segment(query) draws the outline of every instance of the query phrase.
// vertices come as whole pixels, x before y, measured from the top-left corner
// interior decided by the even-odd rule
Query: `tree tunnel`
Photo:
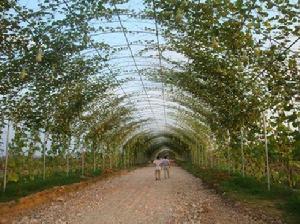
[[[153,153],[153,158],[167,158],[174,161],[180,159],[179,155],[171,149],[166,147],[162,147],[161,149],[154,154]]]
[[[125,150],[129,144],[129,148],[137,148],[136,157],[136,163],[144,164],[145,163],[151,163],[158,155],[161,158],[166,155],[167,155],[171,158],[178,160],[185,160],[189,159],[190,154],[189,143],[186,139],[181,139],[174,134],[162,133],[157,134],[148,136],[142,140],[136,140],[136,138],[139,138],[139,135],[134,136],[123,146]]]
[[[82,176],[109,169],[126,167],[151,161],[155,156],[168,154],[173,158],[187,161],[200,165],[209,165],[258,177],[267,176],[268,182],[283,182],[293,186],[299,185],[296,172],[300,157],[299,139],[299,83],[299,5],[292,1],[185,1],[125,0],[88,1],[84,0],[5,0],[0,3],[1,22],[0,31],[0,100],[1,160],[0,169],[3,177],[1,186],[5,192],[8,183],[31,180],[39,176],[46,180],[57,172],[67,176],[79,172]]]

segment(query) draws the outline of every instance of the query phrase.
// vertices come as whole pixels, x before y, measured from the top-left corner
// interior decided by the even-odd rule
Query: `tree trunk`
[[[243,126],[241,129],[241,147],[242,163],[242,175],[244,178],[245,174],[245,166],[244,151],[244,137]]]
[[[265,149],[266,163],[266,167],[267,183],[268,189],[270,192],[270,177],[269,162],[268,147],[267,133],[266,128],[266,120],[264,112],[263,115],[263,125],[264,131],[265,145]]]
[[[93,171],[95,174],[96,170],[96,153],[95,144],[93,147]]]
[[[82,150],[82,156],[81,165],[81,169],[82,173],[81,173],[83,177],[85,173],[85,152],[86,151]]]
[[[228,130],[227,132],[228,137],[227,142],[228,140],[227,145],[227,161],[228,171],[230,174],[231,170],[231,160],[230,156],[231,158],[230,151],[230,143],[231,139],[230,138],[230,134]]]
[[[46,174],[46,153],[48,138],[48,133],[45,133],[44,138],[44,144],[43,149],[44,147],[43,154],[43,180],[45,180]]]
[[[69,176],[70,170],[70,166],[69,162],[70,164],[69,160],[69,156],[67,152],[66,157],[67,167],[66,174],[67,172],[67,176]]]
[[[5,154],[5,165],[4,170],[3,187],[3,192],[7,191],[6,190],[7,180],[7,175],[8,169],[7,171],[8,165],[9,149],[9,138],[10,134],[9,136],[10,128],[10,123],[8,120],[7,127],[6,143]]]

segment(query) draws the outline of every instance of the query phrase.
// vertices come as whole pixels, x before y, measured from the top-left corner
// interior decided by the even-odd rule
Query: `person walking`
[[[170,162],[167,156],[165,156],[161,163],[162,163],[162,165],[164,173],[164,177],[165,179],[170,178],[169,170],[170,168]]]
[[[158,155],[157,157],[153,162],[155,165],[155,180],[160,180],[161,170],[161,162],[162,162],[159,157]]]

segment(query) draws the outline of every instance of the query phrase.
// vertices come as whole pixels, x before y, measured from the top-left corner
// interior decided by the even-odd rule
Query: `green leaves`
[[[257,135],[261,135],[260,115],[263,110],[277,116],[269,119],[272,125],[269,129],[271,139],[273,139],[275,158],[290,158],[290,153],[295,149],[293,129],[297,128],[299,117],[293,110],[299,110],[299,105],[291,104],[299,92],[299,66],[296,62],[300,59],[295,46],[300,43],[295,34],[299,23],[299,7],[296,3],[292,3],[288,1],[245,1],[239,0],[234,2],[226,1],[208,1],[202,2],[188,1],[188,7],[182,6],[171,1],[164,1],[157,4],[159,13],[158,18],[165,31],[164,35],[173,50],[182,54],[189,60],[188,68],[181,72],[171,72],[163,77],[166,83],[181,91],[193,97],[206,105],[211,112],[205,115],[206,124],[216,133],[219,139],[223,139],[228,129],[233,140],[238,138],[241,125],[248,130],[249,143],[253,146],[257,143]],[[186,106],[196,112],[191,102],[185,101]]]

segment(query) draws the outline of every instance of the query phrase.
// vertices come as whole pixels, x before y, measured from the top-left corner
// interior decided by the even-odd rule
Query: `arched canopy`
[[[102,1],[68,0],[46,1],[47,0],[17,1],[4,0],[0,4],[2,16],[5,25],[0,27],[0,31],[3,35],[3,43],[0,47],[0,86],[1,126],[3,130],[11,123],[16,137],[15,144],[20,144],[20,133],[28,135],[28,145],[32,144],[32,140],[42,142],[41,136],[47,136],[61,148],[61,153],[65,154],[74,139],[91,151],[96,149],[126,153],[130,151],[152,155],[165,146],[180,156],[199,148],[212,151],[215,145],[223,146],[231,143],[233,148],[241,142],[241,130],[247,131],[248,141],[255,144],[255,137],[261,135],[260,117],[266,110],[276,131],[284,125],[288,138],[296,142],[295,130],[299,125],[299,48],[298,6],[292,2],[286,5],[283,1],[265,4],[260,1],[239,5],[241,1],[202,2],[188,0],[184,1],[130,0],[119,1],[111,0]],[[269,12],[269,7],[274,8],[273,14]],[[76,153],[81,150],[77,146]]]

